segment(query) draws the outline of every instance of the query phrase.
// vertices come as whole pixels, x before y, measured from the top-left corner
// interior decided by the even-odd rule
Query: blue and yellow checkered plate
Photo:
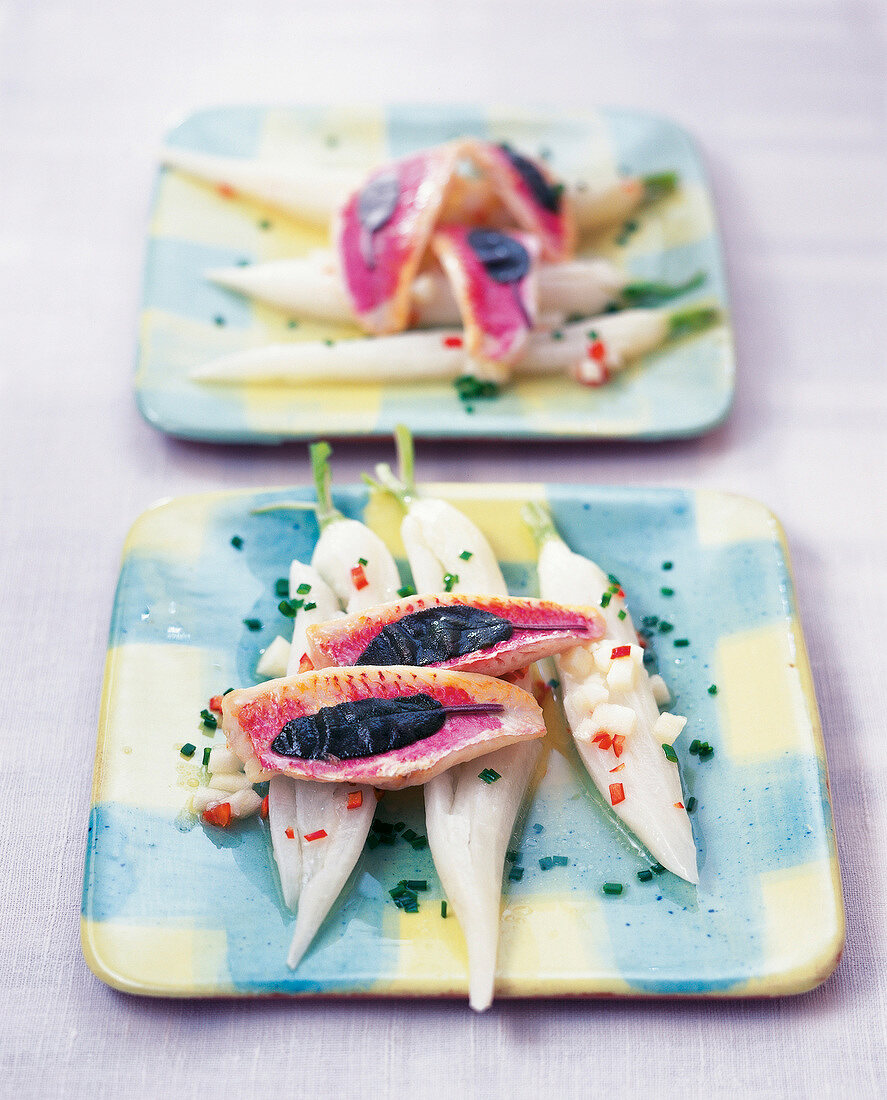
[[[692,818],[701,867],[698,889],[666,872],[644,883],[636,875],[650,863],[615,822],[590,784],[557,717],[555,686],[545,760],[531,803],[511,846],[520,851],[524,878],[504,883],[496,996],[617,995],[778,995],[812,988],[832,972],[843,944],[844,918],[822,738],[782,531],[773,516],[757,503],[719,493],[509,484],[429,486],[467,512],[491,539],[513,594],[535,592],[535,552],[519,510],[528,499],[546,500],[567,543],[621,577],[634,617],[665,617],[676,629],[652,639],[656,660],[689,724],[676,744],[686,795],[698,801]],[[404,843],[365,850],[342,897],[295,973],[284,964],[295,918],[282,904],[265,823],[255,817],[226,829],[205,828],[184,810],[201,777],[202,749],[222,739],[202,729],[200,714],[211,694],[253,683],[259,652],[290,624],[278,611],[275,584],[295,557],[308,560],[318,533],[312,512],[253,510],[310,493],[305,488],[190,496],[160,504],[140,517],[128,537],[114,609],[102,704],[83,900],[82,935],[85,958],[98,977],[125,991],[166,996],[216,996],[268,994],[463,995],[467,989],[466,952],[457,919],[441,917],[442,892],[428,851]],[[396,505],[355,487],[335,494],[344,513],[371,523],[403,563]],[[422,793],[419,788],[384,794],[378,816],[424,833]],[[401,912],[387,893],[401,879],[427,879],[418,914]],[[686,751],[693,738],[710,741],[716,754],[703,762]],[[539,860],[564,855],[568,864],[543,870]],[[604,882],[623,882],[622,896],[603,895]],[[190,761],[179,753],[186,741],[198,745]]]
[[[629,111],[607,110],[577,114],[520,113],[463,107],[414,106],[379,109],[222,107],[195,114],[168,135],[168,144],[217,155],[304,160],[365,170],[388,159],[463,135],[512,142],[515,147],[544,156],[568,178],[608,182],[619,174],[640,175],[676,170],[682,183],[678,191],[586,244],[585,253],[608,257],[638,280],[681,284],[702,271],[706,282],[680,303],[718,306],[723,322],[700,334],[654,352],[597,389],[558,377],[517,378],[497,399],[464,403],[450,382],[334,384],[293,387],[256,385],[208,386],[190,381],[189,370],[222,355],[265,343],[358,337],[356,328],[299,320],[210,284],[203,275],[208,269],[298,256],[330,244],[326,235],[256,202],[227,196],[174,170],[161,172],[150,222],[135,392],[142,414],[158,429],[180,437],[232,442],[273,442],[319,435],[386,435],[401,422],[423,437],[659,439],[698,435],[720,423],[728,413],[733,393],[734,362],[722,261],[712,201],[699,157],[687,134],[673,123]]]

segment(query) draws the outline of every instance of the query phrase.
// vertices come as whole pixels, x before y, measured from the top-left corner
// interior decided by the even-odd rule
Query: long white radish
[[[318,519],[320,535],[312,556],[312,565],[328,584],[349,614],[377,604],[396,599],[401,583],[396,563],[383,541],[363,523],[346,518],[332,503],[330,488],[330,473],[328,461],[331,449],[327,443],[319,442],[311,446],[311,459],[318,499]]]
[[[216,186],[225,198],[240,195],[255,198],[286,212],[299,220],[327,228],[334,211],[360,181],[360,174],[352,171],[263,159],[217,156],[175,147],[164,147],[160,156],[162,165]]]
[[[524,514],[539,544],[538,572],[540,592],[544,598],[601,606],[607,625],[606,639],[588,647],[577,647],[556,659],[566,714],[576,747],[592,780],[615,813],[662,865],[693,884],[698,882],[697,857],[689,816],[686,811],[678,766],[666,757],[662,743],[670,745],[674,735],[663,734],[657,726],[660,716],[654,690],[642,661],[638,636],[620,590],[594,562],[570,550],[557,533],[547,509],[537,504],[528,506]],[[616,647],[630,653],[611,659]],[[615,743],[620,751],[611,745],[614,734],[624,739]]]
[[[206,276],[220,286],[295,314],[340,323],[354,323],[355,317],[332,254],[320,252],[302,258],[278,260],[260,264],[211,269]],[[630,276],[605,259],[595,259],[541,265],[538,274],[539,311],[543,314],[592,316],[620,299],[624,289],[632,285]],[[412,288],[413,314],[411,328],[430,328],[458,325],[460,313],[448,279],[438,270],[417,276]]]
[[[361,181],[361,173],[345,169],[275,160],[217,156],[174,147],[161,149],[161,162],[165,167],[174,169],[218,187],[225,196],[240,194],[257,198],[303,221],[327,227],[337,208]],[[591,232],[613,224],[628,217],[646,203],[658,200],[676,190],[677,178],[672,172],[643,177],[624,177],[611,183],[597,186],[584,183],[566,183],[565,187],[579,231]]]
[[[493,1001],[500,918],[500,902],[505,853],[534,768],[542,750],[540,741],[512,745],[446,771],[425,784],[426,830],[432,857],[446,894],[455,911],[467,943],[469,966],[469,1004],[476,1011],[484,1011]],[[454,592],[507,596],[508,592],[499,564],[483,533],[461,512],[446,501],[417,495],[414,482],[414,457],[411,435],[402,425],[394,430],[398,447],[400,480],[385,466],[376,467],[382,485],[397,496],[406,511],[400,530],[418,593],[439,592],[445,587]],[[487,768],[501,777],[489,784],[478,777]]]

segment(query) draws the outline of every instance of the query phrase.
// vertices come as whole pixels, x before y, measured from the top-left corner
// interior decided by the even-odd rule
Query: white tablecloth
[[[0,483],[2,487],[2,751],[6,796],[0,840],[0,1093],[14,1097],[405,1096],[873,1096],[885,1089],[885,760],[887,577],[884,444],[887,409],[885,6],[877,0],[607,0],[410,0],[253,0],[0,0]],[[133,518],[161,495],[307,480],[305,448],[207,447],[165,439],[140,420],[131,398],[132,365],[144,230],[157,146],[168,122],[198,106],[221,102],[381,101],[394,99],[632,106],[671,116],[697,136],[710,167],[726,246],[739,356],[738,397],[729,424],[704,439],[663,445],[509,444],[419,446],[423,479],[548,480],[716,487],[763,499],[787,527],[827,742],[848,916],[847,952],[834,977],[814,993],[772,1002],[533,1002],[500,1004],[482,1018],[451,1002],[153,1002],[112,992],[90,974],[79,955],[78,911],[91,770],[108,622],[122,541]],[[381,442],[337,446],[336,478],[347,482],[391,450]]]

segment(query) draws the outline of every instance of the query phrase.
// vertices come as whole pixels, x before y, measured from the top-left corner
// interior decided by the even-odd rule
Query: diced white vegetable
[[[257,676],[261,678],[276,678],[286,675],[289,657],[290,645],[283,637],[278,635],[269,645],[262,654],[256,668]]]
[[[244,772],[250,783],[254,784],[268,780],[273,773],[262,768],[256,756],[251,756],[244,762]]]
[[[603,704],[609,701],[609,692],[606,686],[585,676],[580,678],[577,687],[566,692],[564,700],[565,708],[570,725],[574,728],[587,719]],[[564,683],[568,684],[572,677],[565,677]]]
[[[668,705],[671,700],[671,693],[665,681],[661,675],[654,674],[649,677],[650,686],[658,706],[663,706]]]
[[[222,773],[212,775],[209,782],[209,787],[216,790],[233,793],[252,786],[251,780],[244,773],[236,774],[231,774]]]
[[[584,725],[590,727],[590,736],[585,739],[589,740],[596,734],[602,732],[612,736],[619,735],[629,739],[635,731],[638,719],[635,711],[631,707],[612,703],[603,703],[596,707],[592,715]]]
[[[229,800],[233,817],[244,818],[255,814],[261,807],[262,797],[250,787],[234,793]]]
[[[613,646],[612,641],[606,640],[595,646],[593,653],[595,668],[600,675],[605,676],[609,673],[612,663],[611,653]]]
[[[594,655],[591,646],[579,645],[564,652],[561,656],[560,666],[562,671],[572,678],[578,680],[584,680],[595,667]]]
[[[684,728],[687,721],[686,717],[676,715],[668,713],[663,713],[659,717],[653,727],[653,733],[664,744],[672,745]]]
[[[243,774],[243,764],[237,755],[225,747],[221,746],[215,746],[211,750],[207,766],[209,771],[212,775],[221,774]]]
[[[629,657],[612,660],[606,679],[608,688],[611,693],[624,693],[633,690],[636,684],[638,676],[638,665]]]
[[[193,811],[198,814],[202,814],[205,810],[210,809],[225,802],[229,801],[229,793],[207,787],[201,787],[194,791],[191,797],[191,803]]]

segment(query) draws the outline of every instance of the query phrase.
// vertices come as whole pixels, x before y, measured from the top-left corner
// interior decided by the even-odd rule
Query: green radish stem
[[[670,171],[648,175],[640,178],[644,188],[644,202],[650,202],[657,201],[672,194],[678,186],[678,176],[676,172]]]
[[[719,310],[709,307],[705,307],[677,311],[671,314],[668,319],[668,339],[679,339],[702,331],[716,323],[719,318]]]
[[[561,538],[554,524],[550,511],[546,505],[539,501],[528,501],[521,510],[521,515],[530,530],[539,549],[549,540],[553,538]]]
[[[629,284],[623,288],[620,296],[626,305],[633,307],[650,307],[659,305],[681,295],[696,289],[704,283],[706,277],[704,272],[698,272],[689,279],[683,283],[672,284],[663,282],[647,281],[640,281]]]
[[[398,461],[398,477],[388,463],[380,463],[375,466],[375,478],[365,473],[362,476],[363,480],[374,489],[393,495],[405,510],[416,495],[414,472],[415,459],[413,438],[408,428],[404,424],[395,425],[394,432]]]
[[[310,446],[309,451],[317,498],[317,504],[316,508],[318,523],[321,531],[331,523],[344,518],[343,514],[333,505],[331,491],[331,471],[329,463],[329,459],[332,453],[332,447],[325,441],[318,441]]]

